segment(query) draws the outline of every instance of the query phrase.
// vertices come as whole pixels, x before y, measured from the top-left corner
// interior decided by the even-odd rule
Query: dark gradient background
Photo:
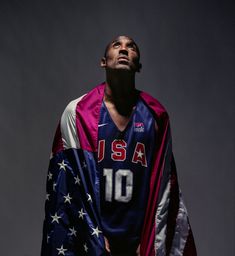
[[[136,40],[141,50],[142,72],[137,75],[137,88],[147,91],[162,102],[170,114],[173,138],[173,143],[180,184],[188,210],[198,250],[198,256],[235,256],[234,244],[235,238],[235,177],[234,173],[235,141],[234,131],[235,97],[234,2],[220,1],[192,1],[188,0],[148,1],[78,1],[73,0],[39,1],[0,1],[0,80],[1,92],[0,97],[1,133],[0,164],[1,176],[0,187],[1,219],[0,255],[5,256],[38,256],[40,251],[44,210],[45,189],[48,161],[54,132],[62,111],[69,101],[76,98],[104,80],[104,72],[99,66],[99,62],[108,41],[118,34],[128,34]]]

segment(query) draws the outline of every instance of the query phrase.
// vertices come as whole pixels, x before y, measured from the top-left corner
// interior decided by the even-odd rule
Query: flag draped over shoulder
[[[105,250],[104,239],[101,226],[99,188],[100,183],[97,165],[98,125],[105,84],[103,83],[95,88],[87,94],[71,102],[66,108],[62,116],[55,135],[47,179],[47,190],[45,206],[45,218],[43,228],[43,236],[41,256],[52,256],[59,255],[76,256],[81,255],[98,256],[109,255]],[[186,209],[182,200],[178,185],[175,165],[172,152],[171,138],[168,115],[165,110],[159,102],[144,92],[140,92],[140,96],[154,114],[158,127],[157,148],[151,174],[148,203],[146,211],[140,246],[141,256],[169,256],[196,256],[196,251]]]

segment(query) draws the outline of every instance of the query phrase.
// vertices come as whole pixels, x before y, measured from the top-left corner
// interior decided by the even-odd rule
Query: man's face
[[[106,53],[104,58],[102,58],[101,65],[101,66],[106,68],[107,69],[126,70],[134,72],[139,72],[141,65],[139,62],[139,51],[138,47],[134,41],[130,38],[125,36],[119,36],[108,45],[106,49]]]

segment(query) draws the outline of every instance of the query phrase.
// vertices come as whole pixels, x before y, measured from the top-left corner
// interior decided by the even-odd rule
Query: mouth
[[[126,56],[120,56],[117,58],[120,63],[120,61],[129,62],[129,58]]]

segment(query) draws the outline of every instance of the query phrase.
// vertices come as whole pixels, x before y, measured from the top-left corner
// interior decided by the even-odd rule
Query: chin
[[[115,70],[124,70],[131,71],[132,70],[130,66],[128,65],[122,64],[118,64],[115,68]]]

